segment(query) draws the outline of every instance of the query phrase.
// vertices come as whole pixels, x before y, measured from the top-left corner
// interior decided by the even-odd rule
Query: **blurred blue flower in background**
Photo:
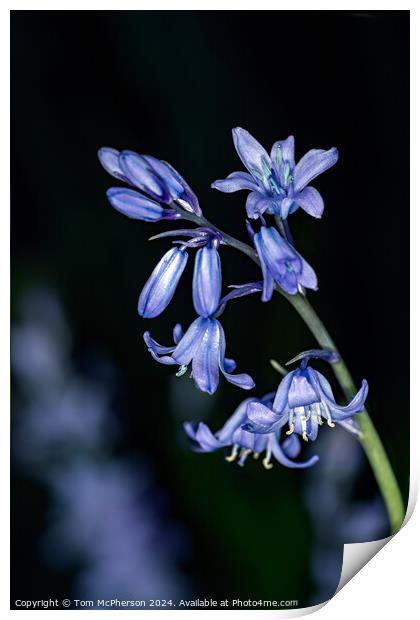
[[[82,375],[76,370],[71,357],[71,335],[56,295],[50,291],[35,290],[23,299],[21,313],[22,321],[12,327],[12,366],[16,385],[14,427],[12,452],[23,474],[38,481],[47,489],[49,502],[47,527],[41,541],[41,551],[44,563],[73,574],[73,595],[83,599],[109,598],[113,596],[134,599],[156,599],[184,596],[190,592],[191,585],[179,570],[189,544],[186,535],[177,523],[171,522],[162,511],[162,493],[156,488],[150,466],[129,456],[123,458],[114,456],[115,445],[119,436],[117,418],[111,407],[112,393],[111,385],[115,384],[115,372],[109,362],[96,360],[94,377]]]
[[[232,130],[235,148],[241,160],[249,172],[233,172],[226,179],[214,181],[211,186],[220,191],[229,193],[244,189],[252,191],[247,197],[246,208],[248,217],[256,219],[265,212],[286,218],[300,207],[314,217],[319,218],[323,215],[324,203],[322,197],[314,187],[308,185],[311,181],[334,165],[338,159],[338,152],[335,147],[328,150],[312,149],[295,165],[294,136],[274,143],[269,155],[257,140],[246,130],[239,127]]]
[[[343,560],[343,544],[371,541],[383,538],[387,532],[387,516],[383,502],[378,496],[354,500],[356,482],[365,466],[362,449],[359,443],[354,441],[351,436],[339,430],[335,434],[326,433],[321,435],[317,442],[317,451],[323,452],[316,471],[309,470],[305,473],[303,494],[306,507],[309,513],[312,526],[312,542],[310,564],[313,583],[309,604],[317,604],[332,597],[339,583]]]

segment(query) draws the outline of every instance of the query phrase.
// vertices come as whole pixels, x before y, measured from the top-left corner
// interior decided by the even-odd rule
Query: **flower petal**
[[[255,246],[261,265],[262,272],[263,276],[263,291],[261,299],[264,302],[270,301],[274,290],[274,279],[265,260],[265,256],[263,252],[262,243],[261,233],[256,233],[253,238]]]
[[[212,394],[216,391],[219,381],[219,366],[220,344],[221,335],[218,321],[214,319],[201,319],[206,322],[206,327],[195,352],[194,351],[192,366],[192,376],[198,388],[202,391]]]
[[[185,210],[192,212],[198,215],[202,213],[196,196],[182,176],[167,162],[148,155],[142,156],[148,161],[159,177],[166,186],[172,198],[173,199],[178,201]]]
[[[266,211],[270,209],[273,205],[274,201],[272,198],[267,198],[267,196],[257,191],[252,191],[248,196],[246,202],[246,211],[249,218],[256,219]]]
[[[291,210],[295,203],[293,198],[287,197],[282,200],[280,209],[281,217],[285,220],[291,212]]]
[[[214,314],[219,305],[222,285],[221,264],[220,257],[217,249],[213,245],[204,247],[198,250],[196,255],[195,262],[193,280],[193,301],[196,312],[201,316],[208,317]]]
[[[169,212],[169,210],[163,208],[156,202],[144,196],[138,192],[130,189],[113,187],[107,190],[107,196],[110,203],[113,208],[130,218],[151,222],[155,222],[159,220],[164,219]]]
[[[295,164],[295,142],[293,136],[289,136],[286,140],[281,140],[274,143],[271,150],[270,156],[273,167],[278,172],[282,163],[287,162],[290,167],[290,171],[293,171]]]
[[[247,417],[245,422],[242,426],[243,429],[249,432],[264,434],[272,432],[281,426],[282,422],[286,421],[287,417],[274,412],[272,409],[257,401],[254,401],[249,404],[247,408]]]
[[[368,392],[368,385],[367,380],[363,379],[361,388],[353,398],[349,404],[345,406],[341,406],[336,403],[330,384],[324,376],[317,371],[308,368],[308,372],[310,373],[312,382],[318,385],[320,392],[321,392],[332,415],[332,419],[337,421],[346,419],[362,411]]]
[[[188,436],[199,444],[201,452],[211,452],[218,449],[222,448],[225,444],[221,443],[210,430],[208,426],[204,423],[200,422],[196,431],[194,430],[193,425],[189,422],[184,422],[184,428]]]
[[[149,350],[151,350],[158,355],[171,353],[175,350],[175,345],[169,346],[163,346],[158,343],[151,337],[150,332],[146,331],[143,335],[143,338]]]
[[[270,435],[268,446],[271,450],[274,456],[279,463],[288,467],[301,469],[313,466],[320,458],[316,455],[312,456],[310,459],[304,462],[297,462],[290,460],[282,450],[276,437],[275,434]]]
[[[163,162],[172,172],[177,178],[184,188],[184,194],[178,198],[178,203],[186,210],[194,213],[199,216],[203,215],[196,195],[188,184],[182,176],[167,162]]]
[[[243,401],[240,404],[235,410],[233,414],[231,415],[217,434],[219,441],[227,445],[232,443],[232,435],[235,430],[246,420],[247,414],[247,408],[250,403],[255,401],[255,398],[248,398]]]
[[[208,319],[204,319],[199,317],[192,323],[180,341],[175,348],[172,355],[173,359],[180,365],[188,365],[192,359],[200,343],[207,328],[207,323]]]
[[[153,359],[158,362],[167,365],[175,365],[178,363],[170,356],[165,354],[172,353],[175,348],[174,346],[170,347],[166,347],[158,344],[151,336],[148,331],[144,333],[143,338],[148,348],[149,353],[152,355]]]
[[[224,368],[226,372],[230,373],[234,371],[236,369],[237,365],[235,360],[229,358],[225,358],[224,361]]]
[[[147,194],[162,202],[168,203],[172,201],[169,191],[159,177],[148,161],[140,155],[132,151],[124,150],[119,157],[119,164],[124,174],[129,180],[129,182],[138,187]]]
[[[296,434],[292,434],[284,440],[281,444],[281,448],[286,455],[288,457],[292,458],[296,458],[299,454],[301,450],[300,440]]]
[[[129,183],[129,181],[126,177],[121,169],[119,162],[119,158],[120,152],[117,150],[110,147],[103,147],[98,150],[98,157],[102,166],[108,173],[116,178]]]
[[[261,254],[273,279],[287,292],[291,294],[296,294],[298,290],[297,286],[298,282],[297,277],[301,270],[301,261],[299,256],[292,246],[283,239],[274,227],[270,227],[262,226],[260,232],[261,238],[260,248]],[[254,236],[255,241],[259,233]]]
[[[295,373],[290,386],[288,394],[288,404],[291,409],[307,406],[315,403],[319,401],[319,397],[315,386],[312,385],[310,381],[310,376],[307,371],[298,369]]]
[[[302,269],[301,273],[299,277],[299,283],[306,288],[314,290],[318,290],[318,283],[316,274],[312,267],[308,263],[303,257],[299,254],[302,264]]]
[[[297,371],[292,371],[285,376],[280,383],[274,398],[273,405],[273,410],[278,414],[283,414],[287,408],[288,402],[288,395],[290,386],[295,375]]]
[[[248,173],[244,172],[233,172],[224,179],[220,179],[215,181],[211,184],[211,188],[213,188],[225,193],[231,193],[245,189],[250,190],[258,190],[258,185],[254,178]]]
[[[232,374],[226,370],[225,365],[225,354],[226,344],[224,330],[219,321],[215,321],[218,323],[220,331],[220,344],[219,363],[219,367],[225,378],[231,383],[236,386],[246,390],[252,389],[255,385],[255,383],[251,376],[245,373],[237,374]]]
[[[338,161],[338,150],[334,147],[328,150],[313,149],[306,153],[298,163],[294,170],[294,183],[295,191],[299,192],[310,183],[313,179],[333,166]]]
[[[234,144],[237,152],[240,158],[246,167],[253,176],[258,179],[261,179],[267,176],[267,173],[270,169],[270,159],[266,151],[256,139],[247,131],[239,127],[232,130]]]
[[[182,338],[184,334],[181,324],[177,324],[174,326],[173,333],[173,337],[175,344],[178,344]]]
[[[145,318],[155,318],[163,312],[170,302],[173,297],[180,278],[185,268],[188,258],[187,252],[182,248],[171,248],[165,255],[164,255],[155,268],[144,286],[139,298],[138,307],[138,313]]]
[[[321,218],[324,208],[324,202],[321,195],[314,187],[308,186],[295,196],[294,201],[305,211],[310,215],[316,218]]]

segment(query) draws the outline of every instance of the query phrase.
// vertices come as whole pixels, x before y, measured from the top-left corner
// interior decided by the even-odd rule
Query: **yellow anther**
[[[318,423],[319,425],[323,425],[323,421],[321,417],[322,416],[318,416]]]
[[[308,440],[307,432],[305,430],[302,435],[303,440],[307,442]]]
[[[286,435],[290,435],[293,434],[294,430],[294,424],[291,424],[291,425],[288,431],[286,431]]]
[[[334,423],[330,420],[328,420],[327,423],[330,428],[334,428],[335,427],[335,423]]]
[[[225,460],[230,463],[235,461],[236,458],[238,453],[238,447],[235,445],[232,450],[231,454],[229,456],[225,457]]]
[[[254,452],[253,457],[254,459],[258,459],[260,455],[260,453]]]
[[[270,463],[269,458],[264,458],[262,462],[263,465],[265,469],[269,470],[270,469],[274,466],[272,465],[274,464]]]

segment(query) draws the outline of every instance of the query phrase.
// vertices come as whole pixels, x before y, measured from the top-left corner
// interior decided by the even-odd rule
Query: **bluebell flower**
[[[126,188],[120,188],[114,187],[107,190],[107,196],[110,203],[116,210],[130,218],[150,222],[155,222],[161,220],[170,220],[177,219],[179,216],[174,210],[162,207],[159,203],[143,195],[136,191]]]
[[[273,394],[267,394],[263,399],[249,398],[242,402],[220,430],[213,434],[206,424],[200,422],[196,430],[190,422],[185,422],[184,427],[187,435],[199,445],[194,449],[199,452],[212,452],[219,449],[231,447],[231,454],[225,458],[229,462],[233,462],[238,458],[238,464],[242,466],[249,455],[253,454],[255,459],[265,452],[265,456],[262,460],[263,466],[267,469],[271,469],[274,465],[270,462],[272,456],[282,465],[293,468],[304,468],[314,465],[318,460],[318,456],[314,456],[305,462],[297,462],[290,459],[297,457],[300,451],[300,443],[298,438],[294,435],[281,442],[278,429],[270,433],[264,434],[257,434],[243,429],[243,425],[247,419],[247,410],[254,403],[269,405],[272,401]]]
[[[187,241],[173,241],[181,246],[167,251],[153,271],[141,293],[138,305],[138,313],[145,318],[154,318],[164,311],[172,299],[188,259],[187,248],[200,248],[196,255],[193,282],[193,298],[195,309],[200,316],[208,317],[214,314],[219,307],[222,283],[220,258],[218,252],[219,239],[216,232],[206,228],[201,227],[194,229],[185,229],[169,231],[156,235],[153,239],[171,236],[188,236],[192,238]]]
[[[139,189],[150,198],[152,204],[160,203],[169,204],[175,202],[184,209],[197,215],[201,215],[201,210],[196,196],[187,183],[175,169],[167,163],[149,155],[140,155],[127,149],[121,152],[109,147],[103,147],[98,152],[99,160],[107,172],[116,178]],[[146,219],[139,216],[139,211],[135,211],[136,203],[135,196],[138,195],[137,202],[148,199],[134,190],[123,190],[119,188],[112,188],[108,192],[108,197],[113,206],[130,217],[135,217],[139,219]],[[163,209],[161,218],[156,217],[146,221],[153,221],[164,218],[175,218],[180,216],[174,211]]]
[[[154,318],[161,314],[166,308],[172,299],[181,276],[185,268],[188,258],[188,254],[185,247],[175,247],[166,252],[155,268],[144,286],[139,298],[138,307],[138,311],[141,316],[145,318]]]
[[[295,165],[294,142],[293,136],[274,143],[269,156],[263,147],[245,130],[237,127],[233,132],[234,145],[241,160],[249,172],[233,172],[226,179],[214,181],[212,187],[221,191],[229,193],[244,189],[252,192],[248,195],[246,206],[248,216],[255,219],[265,212],[270,214],[279,215],[284,219],[300,207],[314,217],[321,218],[325,203],[317,190],[309,184],[312,180],[335,164],[338,159],[338,152],[335,147],[328,150],[312,149]]]
[[[222,284],[221,265],[219,254],[216,246],[211,240],[208,245],[198,250],[196,255],[195,262],[193,280],[193,301],[196,312],[203,317],[209,317],[213,315],[218,308],[220,301]]]
[[[280,383],[271,408],[261,403],[251,403],[247,410],[247,420],[243,427],[247,431],[257,433],[271,433],[287,424],[289,428],[286,434],[291,435],[295,433],[300,434],[305,441],[314,441],[318,434],[318,428],[325,420],[330,427],[334,427],[336,422],[348,431],[358,434],[358,428],[352,417],[363,410],[368,391],[368,382],[363,379],[361,388],[348,405],[342,407],[336,403],[330,384],[322,374],[307,365],[310,357],[322,357],[311,351],[302,357],[301,367],[287,374]]]
[[[223,328],[219,321],[213,318],[198,317],[190,326],[184,335],[180,324],[175,326],[173,334],[175,344],[169,347],[159,345],[151,336],[149,332],[145,332],[144,339],[150,353],[155,360],[163,364],[180,366],[177,376],[184,374],[188,370],[188,366],[192,361],[192,370],[191,375],[197,387],[202,391],[212,394],[216,391],[219,381],[219,369],[230,383],[247,390],[251,389],[256,385],[248,374],[230,374],[236,369],[236,363],[232,360],[225,357],[225,336]]]
[[[274,283],[276,283],[285,291],[290,294],[296,294],[306,288],[317,290],[317,278],[313,269],[305,260],[279,233],[274,227],[270,227],[262,226],[259,232],[254,235],[253,240],[260,260],[264,282],[262,297],[262,301],[267,301],[271,299],[274,288]]]

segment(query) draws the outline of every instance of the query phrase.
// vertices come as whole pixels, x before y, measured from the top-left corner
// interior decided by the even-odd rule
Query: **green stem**
[[[369,461],[385,503],[390,521],[391,533],[396,533],[400,528],[404,519],[404,506],[400,490],[391,465],[383,445],[374,425],[366,409],[357,417],[362,435],[360,441]],[[306,298],[301,295],[296,295],[287,297],[289,301],[301,316],[321,347],[331,350],[339,351],[324,325]],[[357,390],[346,364],[340,356],[340,362],[332,364],[332,368],[341,387],[347,398],[352,398]]]
[[[374,425],[365,408],[358,416],[361,433],[360,442],[366,454],[374,474],[385,503],[390,522],[391,534],[396,533],[400,528],[404,519],[404,506],[401,494],[396,478],[383,445]],[[334,342],[326,328],[304,295],[300,294],[290,295],[284,292],[280,287],[276,286],[276,290],[284,296],[296,310],[308,327],[322,348],[339,352]],[[252,247],[221,231],[204,217],[186,212],[175,205],[170,205],[180,214],[183,219],[191,221],[201,226],[206,226],[215,230],[219,233],[224,243],[233,247],[244,253],[256,263],[260,264],[257,254]],[[331,365],[336,377],[346,397],[351,399],[357,390],[346,364],[340,355],[340,361]]]

